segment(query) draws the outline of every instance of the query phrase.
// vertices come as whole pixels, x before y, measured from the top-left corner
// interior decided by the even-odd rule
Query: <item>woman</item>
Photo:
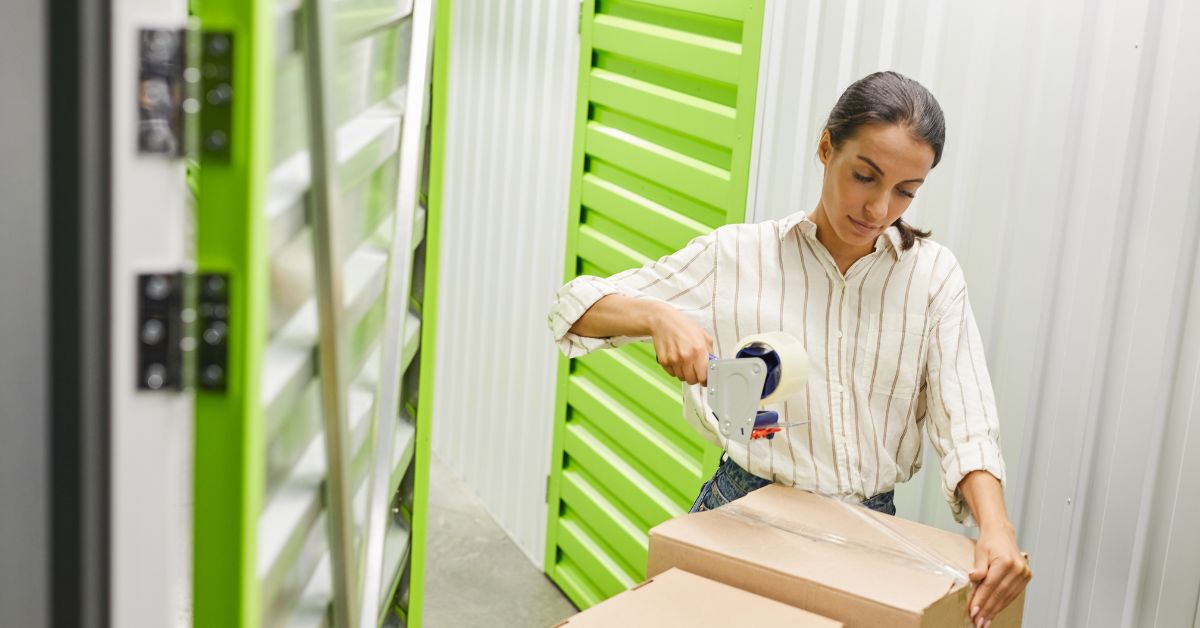
[[[998,439],[998,417],[980,339],[968,301],[964,275],[951,252],[902,220],[902,216],[942,154],[945,132],[944,116],[935,98],[921,84],[893,72],[878,72],[855,82],[841,96],[831,112],[816,150],[825,170],[820,198],[811,214],[797,213],[783,220],[724,226],[657,262],[606,278],[582,276],[560,289],[549,319],[560,347],[569,357],[650,337],[662,368],[685,383],[685,418],[726,451],[726,459],[701,490],[692,511],[715,508],[773,482],[858,501],[878,511],[894,514],[893,488],[919,470],[925,427],[940,459],[944,494],[956,519],[981,527],[971,579],[977,585],[969,609],[976,626],[985,626],[1024,589],[1031,576],[1002,501],[1005,470]],[[780,424],[788,427],[774,439],[751,441],[748,447],[729,443],[718,432],[704,389],[709,353],[727,358],[742,336],[780,330],[793,334],[806,348],[813,366],[806,390],[782,403]]]

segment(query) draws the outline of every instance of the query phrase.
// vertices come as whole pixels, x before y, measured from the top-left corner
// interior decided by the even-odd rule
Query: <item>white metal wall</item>
[[[115,626],[154,627],[190,624],[193,495],[194,397],[190,392],[138,390],[133,365],[137,364],[137,281],[139,273],[168,273],[185,269],[192,256],[186,239],[193,225],[183,159],[138,154],[137,111],[140,30],[146,28],[180,29],[187,25],[187,3],[182,0],[122,0],[111,3],[112,69],[111,292],[111,389],[110,393],[111,489],[111,593],[110,622]]]
[[[542,566],[545,543],[545,486],[549,465],[555,394],[557,359],[545,322],[545,310],[562,281],[578,56],[578,0],[455,0],[453,7],[445,149],[436,370],[434,376],[433,444],[436,454],[467,482],[499,523],[538,567]]]
[[[1008,502],[1023,545],[1032,554],[1035,574],[1027,604],[1027,624],[1035,626],[1199,626],[1200,544],[1192,529],[1200,517],[1200,132],[1200,4],[1190,0],[1112,0],[1012,3],[876,0],[771,0],[766,26],[752,215],[759,221],[815,207],[822,173],[814,151],[826,114],[848,83],[877,69],[894,69],[920,80],[937,95],[948,116],[948,149],[907,217],[956,252],[967,274],[1002,414],[1002,442],[1009,468]],[[937,465],[928,459],[920,476],[898,493],[901,514],[946,527],[953,525],[937,488]]]

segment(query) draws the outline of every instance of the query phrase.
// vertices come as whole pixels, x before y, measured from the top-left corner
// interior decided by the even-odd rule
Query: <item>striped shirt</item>
[[[893,226],[877,239],[873,252],[855,262],[844,275],[816,236],[816,225],[801,212],[781,220],[723,226],[658,261],[605,278],[582,275],[561,287],[551,308],[548,321],[559,348],[570,358],[648,338],[587,338],[569,332],[570,327],[599,299],[612,293],[670,303],[712,335],[716,356],[729,359],[743,336],[780,330],[798,338],[808,351],[811,369],[805,390],[770,408],[779,411],[784,430],[774,438],[754,440],[746,448],[721,437],[703,386],[683,384],[684,418],[750,473],[784,484],[849,500],[864,500],[911,478],[921,466],[924,430],[940,460],[943,492],[957,521],[972,521],[957,486],[966,473],[984,469],[1004,483],[1005,467],[998,441],[998,416],[980,336],[969,304],[964,274],[950,250],[925,238],[903,252],[898,230]]]

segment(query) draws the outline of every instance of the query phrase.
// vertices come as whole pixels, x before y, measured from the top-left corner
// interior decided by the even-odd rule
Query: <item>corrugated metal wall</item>
[[[1010,474],[1009,505],[1024,547],[1032,554],[1035,576],[1028,599],[1027,624],[1034,626],[1190,626],[1196,624],[1200,576],[1200,542],[1190,528],[1200,519],[1200,210],[1200,4],[1186,0],[1118,0],[1000,3],[772,0],[766,22],[757,174],[751,210],[756,221],[814,208],[822,174],[814,151],[825,117],[840,92],[855,79],[877,69],[896,69],[930,86],[948,114],[947,152],[907,217],[956,252],[967,274],[1002,414],[1002,439]],[[952,522],[937,488],[937,465],[927,460],[922,474],[899,493],[900,514],[948,527]]]
[[[545,486],[550,464],[557,356],[545,324],[545,310],[562,280],[578,58],[578,0],[454,0],[447,109],[438,333],[433,422],[435,453],[468,483],[505,530],[539,568],[543,562],[545,543]]]

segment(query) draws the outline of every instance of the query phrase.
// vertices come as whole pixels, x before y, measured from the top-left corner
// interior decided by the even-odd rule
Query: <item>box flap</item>
[[[842,623],[677,569],[671,569],[647,581],[563,622],[559,626],[572,628],[607,627],[618,626],[622,628],[681,626],[704,628],[725,628],[742,625],[795,626],[805,628],[841,628]]]

